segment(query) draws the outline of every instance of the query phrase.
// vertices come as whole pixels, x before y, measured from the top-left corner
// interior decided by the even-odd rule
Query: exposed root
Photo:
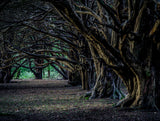
[[[132,97],[128,95],[127,97],[119,101],[115,106],[116,107],[125,108],[123,109],[128,108],[134,109],[137,110],[143,109],[141,110],[145,109],[143,110],[157,111],[159,112],[160,111],[157,106],[153,103],[151,104],[147,102],[145,104],[143,103],[143,99],[137,99],[134,97]]]
[[[115,107],[130,107],[132,105],[134,98],[133,98],[128,95],[126,97],[118,102]]]

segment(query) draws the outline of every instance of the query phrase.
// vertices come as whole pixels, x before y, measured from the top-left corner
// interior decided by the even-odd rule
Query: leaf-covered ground
[[[72,87],[67,84],[67,81],[63,80],[16,80],[16,83],[6,84],[0,84],[0,121],[160,121],[160,112],[156,112],[142,111],[122,109],[113,108],[114,103],[118,100],[106,99],[99,99],[89,100],[86,98],[79,98],[87,92],[81,89],[81,87]]]

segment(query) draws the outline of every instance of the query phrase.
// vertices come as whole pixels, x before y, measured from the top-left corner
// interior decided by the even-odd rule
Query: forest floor
[[[7,84],[0,84],[0,121],[160,121],[160,112],[147,111],[141,110],[133,110],[125,109],[113,108],[114,104],[119,100],[108,99],[110,98],[96,99],[88,100],[88,98],[81,98],[87,91],[82,90],[80,86],[73,87],[68,85],[66,80],[17,80],[13,83]]]

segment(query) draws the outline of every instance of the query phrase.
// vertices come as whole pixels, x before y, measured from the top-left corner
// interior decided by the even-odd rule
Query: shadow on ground
[[[97,108],[99,107],[88,110],[78,110],[80,111],[75,110],[71,110],[60,112],[49,112],[37,113],[27,114],[18,114],[14,115],[0,114],[0,121],[160,121],[160,113],[156,112],[137,111],[120,111],[116,109],[112,108],[99,109]]]
[[[90,100],[80,99],[81,96],[87,92],[78,87],[72,87],[67,85],[67,81],[61,80],[52,81],[34,80],[17,81],[17,83],[5,84],[0,84],[0,121],[160,121],[160,112],[154,112],[138,110],[133,110],[113,108],[112,107],[117,100],[107,99],[98,99]]]

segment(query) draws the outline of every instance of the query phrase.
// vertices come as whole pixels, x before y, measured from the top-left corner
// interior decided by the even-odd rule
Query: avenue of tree
[[[90,98],[104,97],[108,97],[120,99],[125,98],[116,105],[122,107],[147,108],[160,109],[160,4],[158,0],[35,0],[34,2],[30,0],[3,0],[0,4],[0,83],[8,83],[18,71],[21,67],[30,69],[37,79],[42,79],[42,70],[50,65],[58,71],[62,75],[64,79],[68,79],[70,84],[74,85],[81,84],[83,89],[90,90]],[[128,93],[126,97],[120,89],[122,83],[126,86]]]

